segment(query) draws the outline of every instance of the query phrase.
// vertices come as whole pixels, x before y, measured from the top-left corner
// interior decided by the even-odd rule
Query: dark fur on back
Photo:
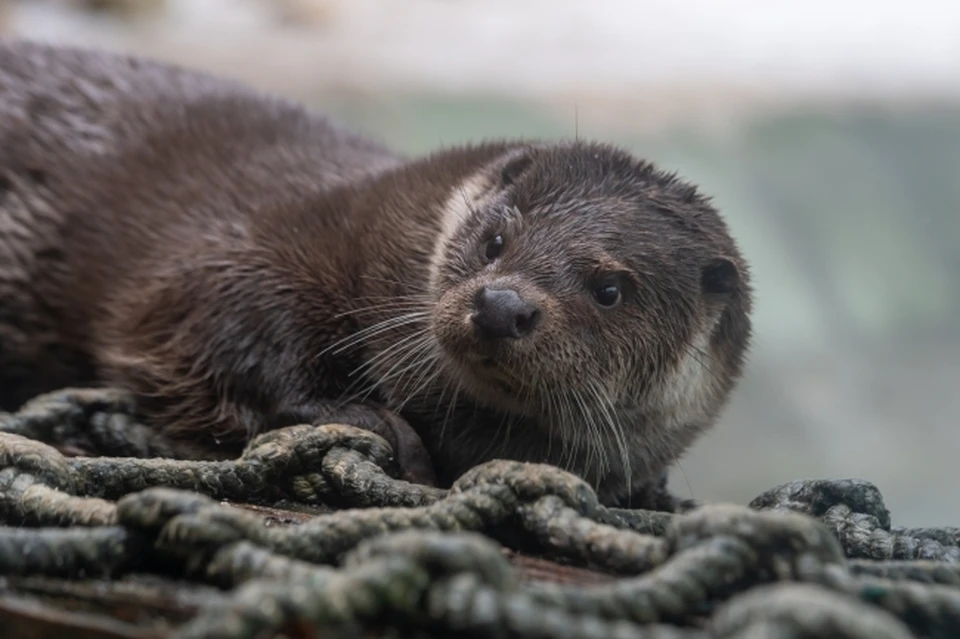
[[[444,150],[410,161],[287,100],[254,92],[240,84],[131,57],[22,42],[0,43],[0,403],[7,410],[44,391],[67,385],[116,385],[137,392],[146,419],[216,454],[229,453],[254,433],[322,412],[323,402],[361,399],[396,410],[421,436],[446,482],[476,463],[498,456],[561,464],[594,482],[606,502],[622,501],[657,477],[716,417],[739,375],[750,332],[748,271],[716,210],[694,188],[615,148],[601,144],[504,141]],[[480,344],[460,321],[479,286],[510,285],[541,308],[544,317],[531,337],[496,346]],[[615,277],[624,299],[615,309],[600,309],[589,297],[599,278]],[[494,264],[477,260],[491,233],[503,233],[504,251]],[[485,369],[470,364],[483,354]]]
[[[0,44],[0,225],[0,294],[4,316],[0,331],[4,406],[12,406],[40,391],[65,384],[108,379],[140,386],[178,394],[177,410],[187,408],[183,421],[209,420],[217,403],[214,388],[242,395],[253,414],[263,410],[255,398],[283,392],[293,379],[279,377],[283,367],[296,368],[303,362],[276,362],[274,371],[261,370],[277,350],[307,348],[294,307],[285,305],[293,293],[287,279],[312,276],[277,260],[275,253],[255,242],[257,232],[273,232],[268,217],[310,216],[301,203],[319,202],[325,190],[397,162],[385,148],[346,132],[284,100],[258,95],[239,85],[137,59],[26,43]],[[328,247],[317,246],[318,259],[335,252],[347,220],[329,216],[307,222],[323,224]],[[349,291],[320,288],[314,302],[320,309],[347,304]],[[230,373],[208,370],[201,381],[188,373],[212,364],[221,350],[230,358]],[[281,225],[276,235],[298,231]],[[136,379],[152,368],[153,379]]]

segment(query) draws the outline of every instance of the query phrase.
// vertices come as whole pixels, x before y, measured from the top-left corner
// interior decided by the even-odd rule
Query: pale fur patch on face
[[[441,215],[441,229],[434,246],[429,265],[429,281],[432,288],[436,286],[441,265],[450,242],[460,226],[468,219],[472,212],[483,206],[485,195],[489,194],[491,183],[488,171],[478,171],[452,189],[443,207]]]
[[[660,393],[653,398],[654,407],[664,416],[664,425],[672,430],[686,428],[693,424],[705,424],[713,414],[713,404],[716,394],[715,386],[717,382],[710,351],[710,341],[712,330],[700,331],[688,347],[675,368],[664,380]]]

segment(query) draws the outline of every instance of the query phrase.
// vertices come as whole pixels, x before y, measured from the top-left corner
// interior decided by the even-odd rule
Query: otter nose
[[[531,332],[539,317],[540,312],[536,307],[524,301],[514,289],[491,289],[484,287],[478,291],[474,299],[474,311],[471,317],[474,323],[487,338],[520,338]]]

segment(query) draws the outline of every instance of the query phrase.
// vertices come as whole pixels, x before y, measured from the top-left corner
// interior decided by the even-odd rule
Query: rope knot
[[[777,579],[793,579],[797,577],[802,562],[806,566],[811,560],[819,564],[845,563],[845,556],[842,548],[827,526],[812,517],[792,512],[761,513],[745,507],[728,504],[704,505],[689,513],[676,517],[667,531],[666,542],[671,553],[691,548],[712,537],[727,536],[743,540],[761,559]]]
[[[592,517],[600,506],[595,492],[585,481],[572,474],[549,465],[519,462],[506,460],[495,460],[470,469],[455,482],[451,490],[455,492],[464,492],[483,484],[505,485],[516,494],[520,502],[533,502],[545,496],[552,495],[561,498],[566,505],[585,516]]]
[[[45,485],[70,494],[76,494],[82,483],[68,459],[53,447],[19,435],[7,433],[0,433],[0,468],[15,468],[22,473],[32,475]]]
[[[386,440],[370,431],[343,424],[325,424],[320,426],[306,425],[297,425],[266,432],[251,440],[241,457],[242,461],[259,463],[269,468],[282,469],[282,476],[291,477],[321,470],[325,456],[335,447],[356,451],[382,468],[389,465],[394,454]]]

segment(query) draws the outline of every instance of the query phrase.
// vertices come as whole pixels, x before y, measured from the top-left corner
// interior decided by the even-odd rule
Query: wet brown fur
[[[452,148],[410,161],[287,100],[254,92],[240,84],[131,57],[10,41],[0,44],[0,403],[8,410],[42,391],[69,385],[117,385],[138,392],[145,418],[213,454],[228,454],[255,432],[304,419],[338,417],[330,402],[365,402],[395,410],[420,433],[442,480],[449,481],[474,464],[496,456],[561,464],[593,482],[607,503],[621,502],[657,478],[716,417],[740,374],[750,332],[750,291],[746,266],[717,211],[694,188],[613,147],[597,143],[504,141]],[[509,285],[540,306],[543,319],[528,338],[495,344],[480,343],[464,322],[472,296],[482,284]],[[607,418],[601,428],[599,406],[560,400],[583,385],[595,379],[609,395],[627,447],[622,457]],[[589,295],[596,276],[616,271],[625,299],[614,309],[599,308]],[[417,309],[426,315],[351,343],[358,331]],[[493,231],[504,234],[504,252],[494,263],[482,262],[483,244]],[[445,217],[458,206],[463,216],[443,243]]]

